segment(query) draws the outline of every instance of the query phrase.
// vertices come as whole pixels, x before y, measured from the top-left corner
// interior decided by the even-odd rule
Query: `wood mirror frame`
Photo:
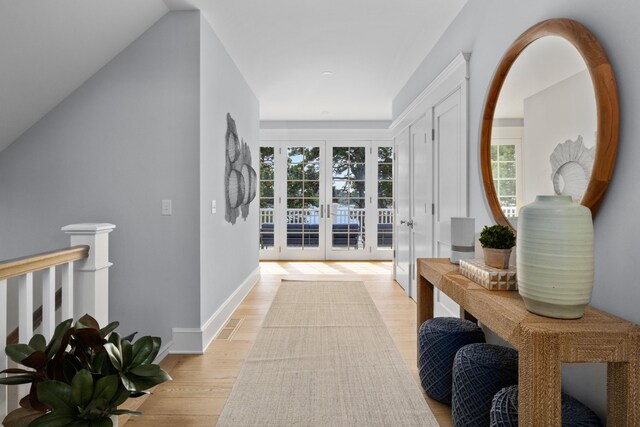
[[[619,131],[619,108],[616,84],[612,68],[602,47],[593,34],[581,24],[569,19],[551,19],[539,23],[524,32],[508,49],[497,68],[488,91],[483,116],[481,135],[480,157],[484,188],[488,203],[497,223],[514,228],[502,210],[494,187],[491,164],[491,140],[494,114],[501,90],[507,76],[514,62],[529,44],[545,36],[559,36],[570,42],[578,51],[585,62],[593,84],[596,102],[597,120],[597,133],[595,159],[590,179],[581,204],[589,208],[594,217],[602,202],[613,173],[617,151]]]

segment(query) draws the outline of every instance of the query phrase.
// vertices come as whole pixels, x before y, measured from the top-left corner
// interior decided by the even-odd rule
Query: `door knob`
[[[401,220],[400,222],[401,226],[402,224],[406,224],[408,227],[413,228],[414,223],[413,220],[407,220],[409,221]]]

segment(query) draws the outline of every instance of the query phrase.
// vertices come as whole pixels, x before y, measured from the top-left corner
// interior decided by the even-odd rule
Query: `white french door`
[[[390,142],[360,141],[288,141],[260,147],[260,259],[317,260],[350,260],[391,259],[393,242],[393,149]]]

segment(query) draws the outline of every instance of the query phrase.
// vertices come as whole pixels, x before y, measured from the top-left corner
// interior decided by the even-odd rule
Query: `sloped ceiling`
[[[464,6],[465,0],[164,0],[171,9],[199,9],[215,31],[260,100],[261,120],[390,120],[392,100]],[[321,75],[325,71],[333,71],[333,76]]]
[[[169,10],[200,10],[216,32],[259,99],[262,120],[390,120],[392,100],[464,5],[466,0],[179,0],[0,0],[0,151],[4,149],[146,30]],[[323,71],[332,71],[332,76],[323,75]]]
[[[146,30],[169,10],[163,0],[0,0],[0,151],[4,149]]]

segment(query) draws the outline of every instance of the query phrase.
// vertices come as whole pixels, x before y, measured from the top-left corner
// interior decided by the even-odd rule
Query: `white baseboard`
[[[171,348],[173,345],[173,341],[170,341],[162,347],[161,348],[156,357],[153,363],[158,364],[170,353]]]
[[[202,354],[228,321],[230,317],[253,287],[257,282],[260,276],[259,267],[256,268],[238,287],[231,295],[212,315],[200,328],[173,328],[173,344],[169,351],[170,354]]]

